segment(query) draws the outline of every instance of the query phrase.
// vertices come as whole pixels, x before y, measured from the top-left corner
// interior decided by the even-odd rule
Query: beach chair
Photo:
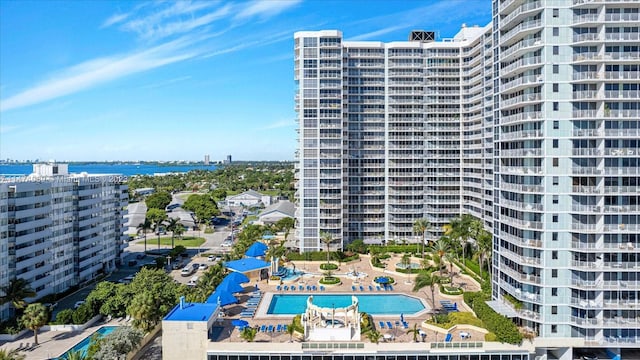
[[[404,321],[403,323],[402,321],[403,328],[405,329],[409,329],[409,325],[408,322]]]
[[[445,342],[451,342],[453,337],[452,334],[448,333],[445,338]]]
[[[261,332],[265,332],[267,327],[266,328],[266,324],[265,326],[264,324],[260,326],[260,330]]]
[[[285,331],[286,332],[288,328],[288,326],[289,325],[285,324],[283,326],[283,331]]]
[[[291,293],[292,292],[296,291],[296,288],[293,284],[290,288]]]
[[[381,329],[386,329],[385,325],[383,321],[379,321],[380,330]]]
[[[393,291],[394,289],[392,285],[388,285],[388,287],[389,291]]]
[[[320,291],[325,291],[325,287],[321,285],[320,287]]]
[[[317,289],[318,288],[314,285],[312,285],[312,291],[316,291]]]
[[[360,291],[364,291],[364,288],[361,284],[359,287]]]
[[[286,291],[290,290],[289,289],[289,286],[287,285],[285,285],[283,289]]]
[[[352,287],[351,285],[352,291],[356,291],[356,286],[352,285]]]
[[[276,328],[276,332],[280,332],[282,331],[282,327],[281,324],[277,324]]]
[[[303,285],[299,285],[298,288],[299,291],[303,291],[304,289]]]
[[[311,286],[309,285],[307,285],[306,288],[307,291],[310,291],[311,290]]]
[[[277,284],[276,289],[278,291],[282,290],[282,288],[279,284],[278,286]]]
[[[368,287],[369,291],[373,291],[373,289],[372,285],[369,285]]]
[[[389,329],[393,329],[393,324],[389,321],[387,321],[386,324],[388,328]]]
[[[379,285],[376,285],[376,289],[377,291],[381,291],[381,289]]]
[[[267,332],[271,332],[270,333],[274,331],[274,326],[272,325],[268,325]]]

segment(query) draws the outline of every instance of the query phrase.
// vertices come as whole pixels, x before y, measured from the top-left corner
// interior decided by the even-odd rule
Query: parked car
[[[192,268],[197,270],[199,268],[200,264],[196,263],[192,263],[194,264],[191,264]]]
[[[183,263],[181,261],[177,261],[173,263],[172,264],[172,269],[175,270],[181,269],[183,267]]]
[[[137,265],[137,261],[135,260],[129,260],[128,262],[128,266],[131,267],[135,266]]]
[[[217,256],[213,255],[209,255],[208,257],[208,261],[213,262],[217,262],[221,260],[221,258]]]
[[[188,253],[184,252],[185,253],[182,253],[179,255],[183,258],[187,258],[189,257]]]
[[[77,309],[84,304],[85,304],[85,301],[83,300],[81,301],[77,301],[74,305],[74,309]]]
[[[193,276],[189,281],[187,284],[188,286],[192,286],[192,287],[197,285],[197,282],[199,277],[197,276]]]
[[[195,270],[192,266],[186,265],[181,271],[181,276],[186,277],[192,275]]]
[[[198,270],[206,270],[208,267],[208,265],[204,263],[203,263],[199,265]]]

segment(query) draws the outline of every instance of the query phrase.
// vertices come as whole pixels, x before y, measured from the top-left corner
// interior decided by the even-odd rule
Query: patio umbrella
[[[237,272],[231,272],[231,273],[227,275],[223,281],[225,280],[230,281],[232,281],[238,284],[245,283],[249,282],[250,281],[248,277],[245,274]]]
[[[247,326],[248,326],[248,322],[246,320],[240,319],[236,319],[231,322],[231,324],[234,326],[238,327],[243,328]]]
[[[400,317],[400,321],[403,322],[404,322],[403,312],[402,314],[401,312]]]
[[[216,291],[222,291],[230,293],[236,293],[244,291],[244,287],[239,284],[232,281],[229,281],[225,279],[220,283],[216,289]]]
[[[216,290],[208,297],[206,302],[209,303],[216,303],[220,306],[226,306],[226,305],[238,303],[238,300],[231,293],[224,291],[220,290]]]
[[[375,279],[375,283],[376,282],[380,284],[387,284],[389,281],[389,279],[385,277],[383,277]]]
[[[267,250],[268,250],[268,246],[260,242],[256,242],[250,246],[245,253],[245,256],[252,257],[257,257],[264,256]]]

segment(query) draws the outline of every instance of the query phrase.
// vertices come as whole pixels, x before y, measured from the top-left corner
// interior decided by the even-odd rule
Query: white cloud
[[[279,120],[260,128],[259,130],[267,130],[276,129],[295,126],[295,121],[290,119],[285,119],[283,120]]]
[[[170,42],[131,54],[119,55],[91,60],[69,68],[62,71],[60,75],[0,101],[0,112],[32,105],[71,94],[130,75],[190,59],[198,55],[198,50],[185,48],[195,42],[193,38],[184,37]]]
[[[402,25],[396,25],[381,29],[363,34],[355,36],[346,40],[350,41],[357,41],[375,39],[382,35],[393,32],[399,30],[406,29],[408,26],[404,24]]]
[[[131,16],[131,13],[118,13],[120,14],[115,14],[105,20],[101,26],[101,28],[105,28],[113,25],[122,22]]]
[[[3,134],[8,133],[20,128],[20,126],[16,125],[0,125],[0,134]]]
[[[251,17],[258,16],[265,18],[271,17],[299,4],[302,0],[258,0],[250,3],[238,13],[235,17],[236,20],[243,20]]]

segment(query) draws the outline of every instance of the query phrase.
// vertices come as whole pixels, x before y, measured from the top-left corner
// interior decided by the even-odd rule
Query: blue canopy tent
[[[260,242],[256,242],[250,246],[245,253],[245,256],[252,257],[260,257],[265,255],[267,250],[268,250],[268,246]]]
[[[230,273],[223,279],[223,283],[225,281],[230,281],[237,284],[246,283],[250,282],[250,279],[244,274],[240,272],[236,272],[234,271]]]
[[[217,304],[220,306],[224,306],[232,304],[238,303],[238,300],[231,293],[221,290],[215,290],[207,299],[207,303]]]

